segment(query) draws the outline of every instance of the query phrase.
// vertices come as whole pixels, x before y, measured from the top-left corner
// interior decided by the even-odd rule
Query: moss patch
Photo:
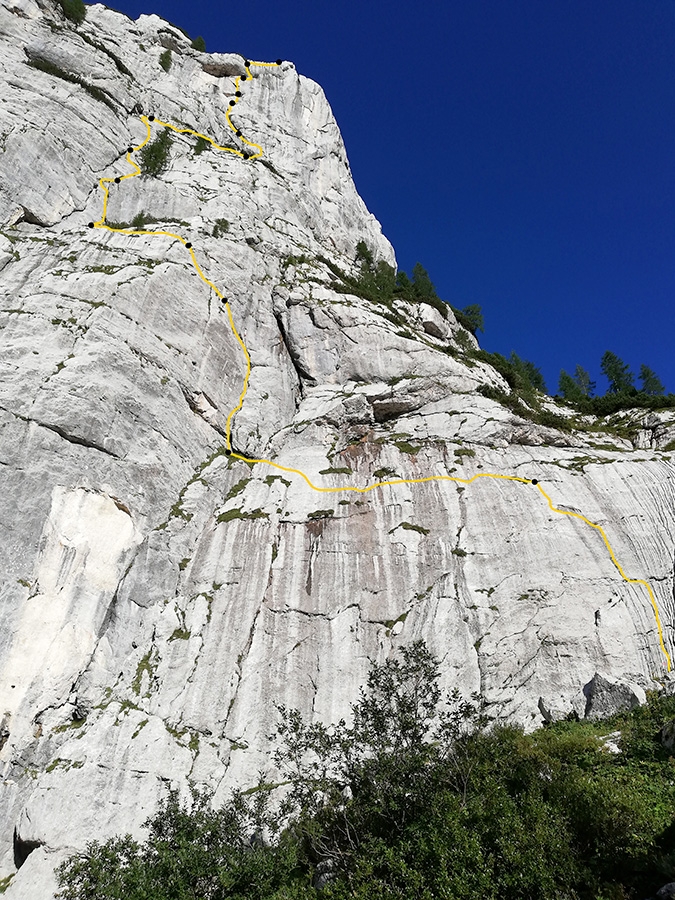
[[[334,509],[320,509],[309,513],[307,517],[309,520],[313,520],[332,517],[334,514]]]
[[[394,441],[395,446],[399,449],[400,452],[406,453],[412,455],[416,455],[422,447],[420,446],[415,446],[410,443],[406,441]]]
[[[175,640],[189,640],[192,633],[184,628],[176,628],[169,638],[167,642],[171,642]]]
[[[269,518],[269,514],[265,512],[259,507],[251,512],[245,512],[240,508],[236,508],[222,513],[218,516],[216,521],[218,524],[231,521],[238,519],[250,519]]]

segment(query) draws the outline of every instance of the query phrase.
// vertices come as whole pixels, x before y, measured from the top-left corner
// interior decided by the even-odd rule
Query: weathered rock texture
[[[0,99],[0,497],[0,879],[20,866],[7,897],[50,897],[53,863],[88,840],[139,828],[169,784],[185,785],[188,777],[226,792],[267,765],[277,702],[326,721],[347,714],[373,658],[380,662],[399,645],[422,636],[443,662],[443,686],[484,691],[496,714],[532,727],[575,710],[583,717],[592,676],[648,688],[666,675],[647,590],[622,580],[596,530],[553,512],[533,485],[484,478],[466,486],[447,482],[389,486],[366,493],[317,493],[298,475],[225,457],[223,430],[242,389],[246,363],[221,303],[195,274],[187,251],[173,238],[124,236],[86,228],[102,212],[98,177],[127,174],[126,148],[144,138],[143,111],[238,146],[224,119],[242,57],[195,52],[183,34],[152,15],[134,22],[97,4],[79,29],[71,26],[51,0],[10,0],[0,8],[2,95]],[[539,479],[556,505],[603,525],[625,573],[653,585],[668,648],[672,653],[675,490],[668,446],[675,431],[669,416],[632,417],[633,438],[560,432],[525,421],[477,392],[479,386],[507,387],[496,370],[463,356],[468,334],[431,308],[396,302],[408,326],[396,324],[386,308],[335,290],[334,277],[319,256],[353,273],[358,240],[392,265],[394,253],[354,189],[341,136],[321,89],[287,64],[255,71],[233,116],[246,137],[263,145],[265,156],[254,162],[210,150],[196,154],[194,137],[175,138],[169,168],[161,180],[138,178],[112,187],[108,219],[126,223],[142,210],[193,242],[203,272],[224,291],[253,362],[249,389],[233,430],[234,448],[302,470],[319,487],[366,486],[393,473],[407,479],[439,474],[503,473]],[[69,81],[34,66],[38,63],[78,77]],[[174,61],[166,73],[158,61],[167,46]]]

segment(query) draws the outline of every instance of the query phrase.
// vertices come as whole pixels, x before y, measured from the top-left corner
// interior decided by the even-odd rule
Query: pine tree
[[[663,384],[656,374],[643,363],[640,367],[640,372],[641,390],[645,393],[651,395],[663,395],[665,391]]]
[[[512,352],[509,361],[513,369],[522,380],[530,387],[545,393],[547,392],[545,381],[540,369],[531,362],[520,358],[513,350]]]
[[[59,0],[61,6],[66,17],[77,24],[81,24],[84,20],[86,15],[86,8],[83,0]]]
[[[475,335],[477,331],[484,332],[484,320],[480,305],[476,304],[472,304],[465,307],[461,310],[463,316],[468,324],[469,330]]]
[[[635,392],[634,381],[634,376],[628,365],[621,360],[617,355],[608,350],[603,355],[601,362],[601,371],[605,375],[609,382],[609,393],[614,394],[630,394]]]
[[[361,261],[362,265],[362,269],[366,269],[371,270],[374,266],[374,260],[372,252],[364,241],[360,240],[357,244],[356,251],[356,259]]]
[[[595,382],[591,381],[589,373],[579,365],[577,365],[574,374],[573,379],[580,389],[584,397],[591,397],[595,390]]]
[[[140,152],[142,173],[146,176],[157,177],[165,171],[169,163],[169,153],[172,142],[172,138],[168,131],[165,130],[160,133],[152,143],[146,145]]]
[[[572,403],[578,403],[588,395],[584,393],[576,378],[565,371],[561,370],[559,379],[558,390],[564,399]]]
[[[420,263],[416,263],[412,272],[412,284],[416,298],[423,299],[437,298],[437,294],[434,286],[427,272]]]

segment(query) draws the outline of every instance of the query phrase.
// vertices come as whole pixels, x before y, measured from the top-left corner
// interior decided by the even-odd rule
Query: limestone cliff
[[[585,689],[597,673],[645,688],[669,678],[653,606],[658,609],[667,653],[672,653],[675,492],[669,446],[675,435],[675,417],[627,415],[621,431],[558,430],[528,421],[478,391],[509,388],[495,369],[465,352],[473,340],[449,314],[396,299],[390,309],[347,292],[359,240],[379,259],[394,265],[394,252],[355,190],[340,133],[321,89],[288,63],[247,67],[240,55],[199,53],[178,29],[152,15],[130,20],[98,4],[74,27],[51,0],[4,0],[0,10],[0,59],[4,88],[0,103],[0,609],[0,880],[19,868],[7,897],[51,897],[53,864],[88,840],[139,829],[169,783],[184,787],[188,777],[225,793],[266,767],[277,702],[326,721],[347,714],[370,664],[420,636],[442,660],[444,686],[485,692],[494,714],[535,728],[546,717],[587,712]],[[168,168],[160,178],[133,177],[109,184],[107,223],[131,223],[142,212],[158,235],[114,233],[102,227],[102,179],[128,176],[148,131],[159,134],[159,121],[175,125]],[[624,579],[594,523],[604,530]],[[205,134],[225,150],[196,141]]]

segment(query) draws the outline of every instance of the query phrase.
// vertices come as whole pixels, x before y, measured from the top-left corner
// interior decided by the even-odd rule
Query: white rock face
[[[668,652],[673,653],[675,505],[673,414],[625,414],[614,433],[562,432],[518,417],[477,389],[508,389],[494,368],[462,352],[475,342],[450,316],[397,299],[391,308],[351,295],[336,271],[357,274],[356,245],[362,239],[377,259],[394,265],[394,252],[356,192],[338,129],[321,89],[287,63],[255,68],[231,117],[245,138],[264,147],[262,161],[198,148],[191,135],[174,136],[168,169],[159,179],[137,178],[111,185],[107,220],[125,224],[142,212],[158,221],[147,228],[179,234],[192,243],[202,272],[227,296],[233,321],[251,357],[251,380],[231,432],[234,450],[305,474],[226,456],[226,420],[241,398],[247,366],[224,305],[196,273],[184,245],[170,236],[129,236],[86,227],[102,216],[100,178],[128,175],[127,148],[144,140],[143,112],[241,149],[226,119],[244,60],[233,54],[199,54],[182,33],[153,15],[134,21],[96,4],[78,29],[65,21],[53,0],[13,0],[0,8],[2,91],[0,107],[0,602],[0,879],[19,869],[6,895],[10,899],[54,896],[53,864],[89,840],[140,829],[169,783],[185,788],[188,777],[214,788],[220,797],[268,765],[277,703],[326,721],[348,714],[372,660],[382,661],[399,646],[422,636],[442,661],[444,687],[484,691],[495,715],[534,728],[543,720],[586,711],[585,689],[597,671],[609,682],[630,684],[635,695],[668,677],[647,587],[623,580],[597,530],[554,509],[581,514],[603,528],[627,578],[647,581],[653,589]],[[382,480],[491,474],[538,479],[552,505],[533,484],[490,477],[366,488]],[[158,63],[166,48],[173,54],[168,73]]]

